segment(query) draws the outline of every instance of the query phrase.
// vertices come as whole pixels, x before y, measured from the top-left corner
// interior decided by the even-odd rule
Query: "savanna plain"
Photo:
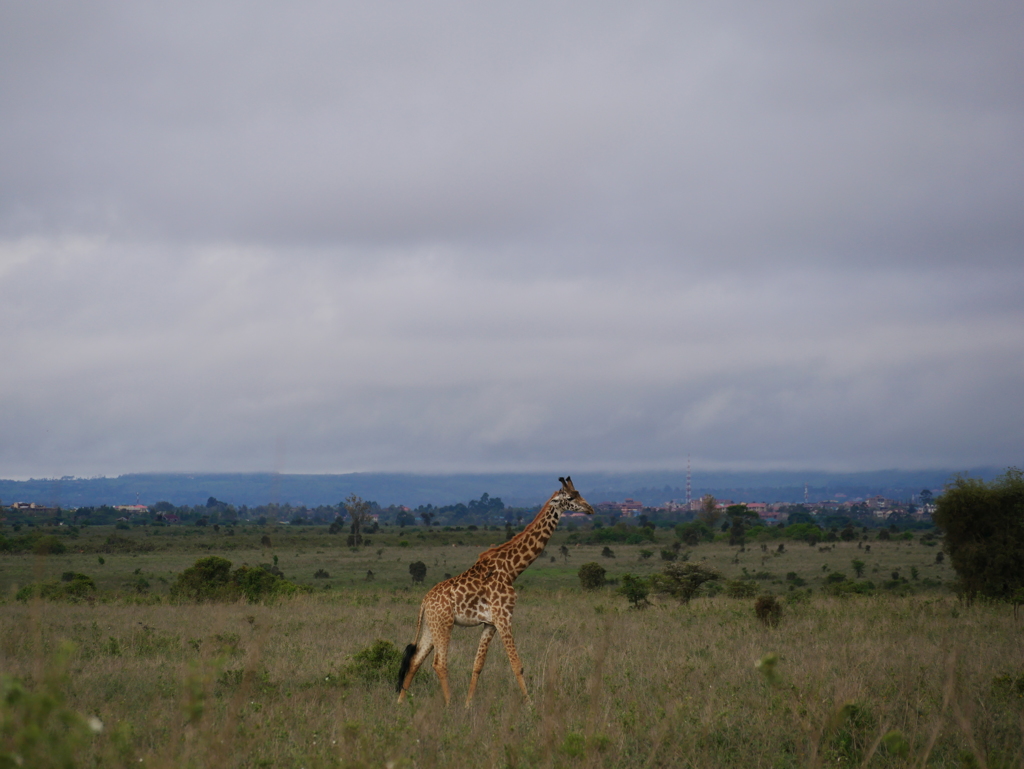
[[[446,708],[429,661],[413,682],[408,703],[396,705],[397,654],[412,640],[419,603],[429,586],[470,566],[483,548],[504,540],[504,531],[381,530],[366,547],[351,548],[324,527],[239,526],[231,533],[193,527],[86,527],[61,554],[0,554],[0,671],[3,675],[3,739],[7,755],[21,754],[24,766],[275,767],[924,767],[1024,767],[1024,636],[1009,603],[961,602],[950,587],[956,574],[936,557],[942,546],[921,538],[820,543],[761,541],[738,548],[720,542],[681,547],[677,557],[716,568],[724,576],[687,603],[652,592],[646,608],[634,608],[619,591],[625,574],[647,577],[664,569],[675,536],[659,529],[654,544],[601,546],[571,543],[562,530],[521,578],[513,628],[533,701],[523,701],[499,640],[493,643],[473,705],[463,706],[480,629],[454,629],[449,671],[454,701]],[[248,566],[271,562],[304,591],[259,602],[180,602],[168,593],[180,572],[211,554]],[[68,573],[88,575],[97,589],[74,599],[16,598],[26,584],[57,583]],[[750,595],[717,588],[728,580],[756,586],[757,595],[774,594],[783,606],[776,623],[759,621]],[[829,591],[835,573],[853,574],[853,561],[878,588],[867,593]],[[605,567],[609,585],[584,591],[576,571],[589,561]],[[428,567],[424,582],[413,582],[408,566],[417,561]]]

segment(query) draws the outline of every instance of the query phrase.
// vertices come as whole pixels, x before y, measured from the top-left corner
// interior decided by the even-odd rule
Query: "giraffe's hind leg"
[[[408,671],[400,683],[400,688],[398,700],[399,703],[403,702],[414,677],[419,668],[433,649],[434,645],[429,630],[426,630],[421,637],[409,665]]]
[[[446,705],[450,704],[450,694],[447,671],[448,649],[450,639],[451,627],[448,625],[446,633],[444,628],[439,628],[434,638],[435,652],[433,667],[439,678]]]
[[[489,644],[496,632],[496,628],[492,625],[486,625],[480,640],[475,660],[468,694],[465,706],[469,706],[473,698],[479,677],[485,662]]]

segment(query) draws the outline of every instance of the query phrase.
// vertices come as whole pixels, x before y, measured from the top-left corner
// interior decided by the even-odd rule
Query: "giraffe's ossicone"
[[[446,703],[450,702],[447,668],[448,650],[453,625],[484,627],[475,659],[466,705],[471,702],[494,633],[500,634],[517,681],[524,695],[529,699],[522,665],[513,640],[511,622],[516,599],[513,582],[541,553],[555,530],[562,514],[568,512],[594,513],[593,508],[574,487],[570,477],[560,478],[561,488],[555,492],[528,526],[505,544],[485,550],[469,570],[433,586],[421,603],[414,640],[406,648],[398,679],[399,702],[403,701],[414,676],[431,651],[435,652],[433,666],[439,678]]]

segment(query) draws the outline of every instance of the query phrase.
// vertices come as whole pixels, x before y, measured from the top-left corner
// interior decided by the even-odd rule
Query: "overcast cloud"
[[[837,470],[1022,464],[1024,452],[1024,5],[1006,2],[946,3],[905,3],[518,4],[495,8],[474,3],[3,3],[0,19],[0,477],[114,474],[136,471],[583,471],[682,467],[688,453],[705,468],[815,468]]]

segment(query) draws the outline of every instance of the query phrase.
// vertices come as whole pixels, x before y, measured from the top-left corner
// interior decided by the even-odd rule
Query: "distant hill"
[[[4,503],[29,502],[62,508],[169,501],[178,506],[204,504],[210,496],[231,504],[252,506],[276,502],[311,506],[337,504],[353,493],[383,505],[402,504],[414,507],[423,504],[445,505],[477,499],[485,492],[512,506],[533,506],[541,503],[558,487],[557,474],[530,473],[427,475],[388,473],[319,474],[315,475],[256,473],[169,474],[128,474],[112,478],[0,480],[0,498]],[[802,502],[806,483],[809,500],[866,498],[877,494],[896,499],[909,499],[926,487],[938,493],[957,471],[949,470],[915,471],[890,470],[856,473],[794,472],[693,472],[691,495],[695,498],[709,492],[719,498],[737,501]],[[622,500],[630,496],[650,506],[685,497],[686,472],[635,472],[631,473],[571,473],[576,486],[593,503]],[[995,468],[977,468],[965,472],[989,480],[1003,471]]]

